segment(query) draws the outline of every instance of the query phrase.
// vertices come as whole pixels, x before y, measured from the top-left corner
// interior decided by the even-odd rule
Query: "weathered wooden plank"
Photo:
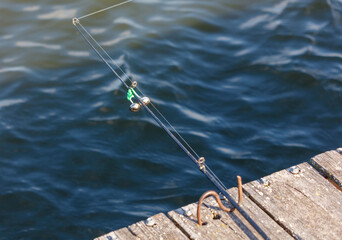
[[[316,156],[311,159],[310,162],[314,167],[326,177],[330,179],[334,182],[341,188],[342,188],[342,154],[337,151],[329,151],[324,153],[323,153]]]
[[[191,239],[263,239],[258,233],[245,219],[237,210],[231,213],[224,212],[220,209],[216,201],[213,197],[210,197],[205,200],[201,210],[202,216],[202,221],[206,222],[206,224],[200,227],[197,223],[197,203],[190,204],[186,206],[170,212],[168,213],[171,218],[189,235]],[[291,236],[253,202],[245,197],[241,205],[243,208],[266,234],[272,239],[293,239]],[[237,199],[237,188],[229,189],[228,191],[231,196]],[[227,202],[226,206],[231,208],[233,206]]]
[[[253,202],[247,197],[243,194],[243,200],[241,204],[241,208],[246,212],[265,233],[270,239],[293,239],[286,231],[271,218],[260,208]],[[252,239],[256,237],[259,239],[263,239],[256,231],[238,211],[236,211],[233,213],[227,213],[221,210],[218,205],[214,198],[210,198],[204,203],[211,209],[215,209],[221,217],[221,221],[225,223],[230,218],[235,222],[240,229],[244,232],[246,236],[241,236],[244,240],[248,235],[248,238]],[[232,188],[227,191],[233,198],[238,199],[238,193],[237,188]],[[226,206],[231,208],[233,207],[229,202],[223,202]]]
[[[244,189],[251,199],[255,202],[296,238],[301,239],[340,239],[342,235],[342,192],[333,186],[311,166],[307,162],[297,166],[298,168],[293,167],[287,170],[283,170],[262,179],[265,181],[254,181],[244,185]]]
[[[137,240],[138,238],[131,233],[127,228],[122,228],[115,231],[113,231],[107,234],[94,239],[95,240]]]
[[[236,233],[232,227],[234,223],[232,220],[230,222],[224,223],[218,219],[213,219],[213,212],[204,205],[203,205],[201,210],[203,225],[199,226],[197,223],[197,203],[193,203],[188,205],[170,212],[168,214],[173,221],[177,223],[178,227],[182,229],[191,239],[218,239],[216,240],[225,239],[241,239],[241,237]],[[235,229],[239,229],[239,227],[235,225]],[[241,230],[239,234],[244,234]]]
[[[170,219],[166,217],[166,215],[162,213],[161,213],[149,218],[145,221],[141,221],[129,226],[129,229],[140,239],[145,240],[177,240],[190,239],[186,235],[182,233]]]

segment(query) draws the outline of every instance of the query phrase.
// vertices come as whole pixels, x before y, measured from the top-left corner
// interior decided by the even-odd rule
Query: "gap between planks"
[[[152,217],[158,219],[162,218],[165,222],[162,228],[177,229],[177,234],[166,233],[160,228],[157,230],[148,228],[143,221],[133,224],[127,228],[122,228],[95,239],[98,240],[134,239],[205,239],[207,238],[200,235],[196,235],[197,229],[197,216],[195,212],[191,213],[193,219],[189,218],[196,228],[188,230],[175,216],[175,214],[181,215],[186,217],[185,210],[197,208],[197,203],[193,203],[170,212],[166,215],[161,213]],[[209,198],[204,201],[203,211],[207,218],[214,211],[218,211],[220,216],[220,221],[210,219],[209,224],[213,222],[222,226],[224,225],[229,228],[231,239],[261,239],[260,237],[251,226],[245,227],[249,225],[245,220],[241,222],[241,216],[235,216],[235,224],[230,222],[233,217],[217,208],[217,205],[213,199]],[[280,228],[284,231],[278,230],[278,235],[272,236],[272,239],[284,239],[289,237],[299,239],[308,237],[297,230],[291,228],[291,224],[286,223],[281,217],[277,216],[270,210],[258,199],[250,193],[250,185],[256,181],[260,183],[264,179],[287,170],[282,170],[260,179],[243,185],[244,198],[244,202],[250,201],[257,208],[252,211],[260,211],[265,215],[271,219],[267,224],[276,224],[276,228]],[[342,149],[334,151],[330,151],[323,153],[311,158],[310,163],[323,179],[325,178],[330,180],[329,184],[333,184],[341,190],[342,171],[333,172],[333,164],[326,164],[326,159],[342,158]],[[212,237],[216,234],[215,239],[225,239],[226,236],[224,232],[218,233],[214,233],[206,230]],[[306,168],[310,164],[303,162],[300,166]],[[227,191],[237,191],[234,187]],[[231,224],[228,227],[227,223]],[[202,229],[206,226],[201,226]],[[342,166],[342,161],[340,166]],[[209,237],[208,239],[213,239]]]

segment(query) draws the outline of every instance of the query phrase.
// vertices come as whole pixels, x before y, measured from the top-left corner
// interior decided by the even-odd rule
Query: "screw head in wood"
[[[300,173],[300,169],[296,166],[292,166],[294,167],[291,167],[287,169],[289,173],[290,172],[291,174],[295,174],[293,175]]]
[[[189,217],[193,214],[192,213],[188,208],[184,208],[186,209],[182,209],[184,210],[184,214]]]
[[[156,224],[156,223],[153,217],[150,217],[146,219],[145,223],[146,225],[151,227],[152,226]]]
[[[259,181],[259,183],[266,187],[269,187],[270,185],[270,184],[269,180],[265,178],[261,178]]]
[[[113,235],[115,236],[106,236],[107,240],[118,240],[117,236]]]

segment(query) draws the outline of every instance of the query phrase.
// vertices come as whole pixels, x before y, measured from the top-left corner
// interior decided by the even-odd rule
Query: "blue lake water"
[[[245,1],[215,0],[211,1],[193,0],[174,1],[144,0],[131,3],[81,20],[84,25],[128,74],[191,145],[228,187],[236,186],[235,178],[238,173],[247,182],[310,159],[315,154],[342,146],[342,2],[335,0],[277,0]],[[109,6],[120,1],[43,1],[2,0],[0,4],[1,19],[0,30],[0,239],[90,239],[141,220],[160,212],[166,212],[197,200],[203,192],[214,188],[186,156],[145,111],[130,113],[125,89],[110,71],[86,44],[72,24],[71,19]]]

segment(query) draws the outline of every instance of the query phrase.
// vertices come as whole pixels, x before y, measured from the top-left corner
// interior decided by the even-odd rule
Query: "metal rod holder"
[[[202,226],[201,215],[201,207],[205,198],[206,198],[209,196],[214,196],[219,206],[223,211],[228,212],[232,212],[236,209],[235,207],[231,208],[224,206],[217,192],[212,190],[206,191],[208,192],[203,193],[199,200],[197,210],[197,221],[199,226]],[[242,202],[242,180],[240,176],[237,176],[238,188],[238,203],[239,207]]]

